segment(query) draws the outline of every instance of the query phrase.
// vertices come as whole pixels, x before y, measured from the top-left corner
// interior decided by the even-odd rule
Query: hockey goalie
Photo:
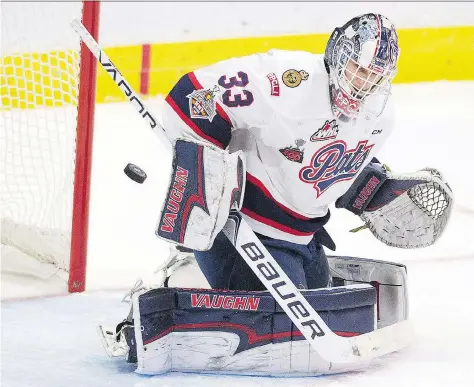
[[[329,329],[341,338],[356,337],[393,326],[408,319],[407,272],[404,266],[396,263],[326,254],[325,249],[335,251],[336,245],[324,227],[330,218],[329,205],[348,210],[361,218],[374,236],[387,245],[402,248],[419,248],[435,243],[446,227],[452,208],[453,194],[440,172],[432,167],[406,174],[395,174],[376,158],[394,127],[391,88],[400,53],[395,26],[380,14],[365,14],[354,18],[331,34],[324,55],[295,51],[272,50],[266,53],[226,60],[184,75],[167,95],[163,116],[163,125],[173,149],[173,167],[167,194],[156,229],[156,235],[171,243],[171,255],[157,272],[154,283],[140,283],[130,291],[132,306],[129,316],[113,329],[98,327],[106,350],[111,356],[125,356],[128,362],[137,363],[137,372],[147,374],[180,371],[235,373],[251,375],[316,375],[342,372],[367,366],[367,362],[354,364],[330,361],[312,346],[295,325],[295,319],[311,314],[300,304],[287,302],[288,310],[282,309],[281,302],[301,293]],[[232,237],[238,230],[239,219],[250,226],[250,232],[264,248],[260,249],[243,244],[237,249]],[[171,287],[175,274],[192,267],[202,273],[211,289],[192,288],[194,274],[185,277],[180,287]],[[279,276],[278,265],[299,291],[285,292],[277,280],[270,286],[264,285],[262,278],[271,281]],[[259,263],[264,249],[274,258],[275,265]],[[246,249],[257,266],[251,267],[241,254]],[[325,332],[316,324],[313,328],[314,336],[324,336]]]

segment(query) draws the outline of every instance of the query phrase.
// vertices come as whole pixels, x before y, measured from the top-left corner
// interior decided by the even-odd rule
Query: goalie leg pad
[[[173,168],[169,186],[156,231],[157,236],[170,242],[181,245],[194,250],[203,251],[210,249],[216,236],[224,226],[231,209],[239,210],[242,204],[245,180],[245,166],[242,151],[230,154],[212,145],[179,139],[175,142],[173,152]]]
[[[324,360],[315,352],[268,292],[219,291],[197,289],[162,288],[134,294],[132,304],[135,329],[124,331],[126,335],[134,335],[126,340],[130,345],[129,363],[136,359],[138,374],[158,374],[170,371],[193,371],[255,375],[314,375],[347,371]],[[373,331],[375,327],[375,289],[369,285],[356,285],[349,287],[303,291],[308,301],[318,312],[333,331],[342,336],[350,336]]]
[[[328,260],[331,272],[333,286],[344,286],[363,283],[370,284],[376,288],[377,292],[377,323],[379,329],[389,325],[408,319],[408,300],[407,277],[407,271],[404,265],[397,263],[354,257],[328,256]]]

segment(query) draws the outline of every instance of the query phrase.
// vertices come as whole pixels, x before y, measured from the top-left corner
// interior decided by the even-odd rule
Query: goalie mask
[[[397,71],[396,65],[399,57],[398,38],[394,25],[384,16],[377,14],[367,14],[354,18],[343,26],[334,30],[328,42],[325,53],[325,62],[329,69],[329,88],[331,104],[333,112],[338,119],[346,122],[356,118],[361,110],[369,111],[378,116],[382,113],[389,95],[392,81]]]

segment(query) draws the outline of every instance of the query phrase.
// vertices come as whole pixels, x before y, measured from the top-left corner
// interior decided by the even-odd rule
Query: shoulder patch
[[[217,85],[212,89],[203,89],[195,90],[191,93],[186,96],[189,100],[189,106],[190,114],[191,118],[198,119],[207,119],[211,122],[217,113],[216,110],[216,104],[215,95],[219,93],[219,89]]]
[[[294,69],[289,69],[284,72],[282,76],[282,80],[283,82],[287,87],[294,88],[300,85],[303,80],[307,80],[309,76],[308,72],[304,70],[300,70],[298,71]]]

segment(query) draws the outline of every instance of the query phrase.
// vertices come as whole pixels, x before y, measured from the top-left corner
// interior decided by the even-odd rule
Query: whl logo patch
[[[337,137],[339,129],[335,119],[331,120],[333,121],[326,120],[326,121],[323,126],[319,129],[311,136],[310,140],[311,142],[322,141],[333,139]]]
[[[300,180],[306,183],[313,184],[317,198],[332,185],[341,181],[350,180],[357,175],[374,145],[367,145],[367,140],[358,142],[357,146],[353,149],[347,149],[347,144],[343,141],[338,140],[326,145],[320,149],[313,155],[310,165],[302,168],[299,173]]]

